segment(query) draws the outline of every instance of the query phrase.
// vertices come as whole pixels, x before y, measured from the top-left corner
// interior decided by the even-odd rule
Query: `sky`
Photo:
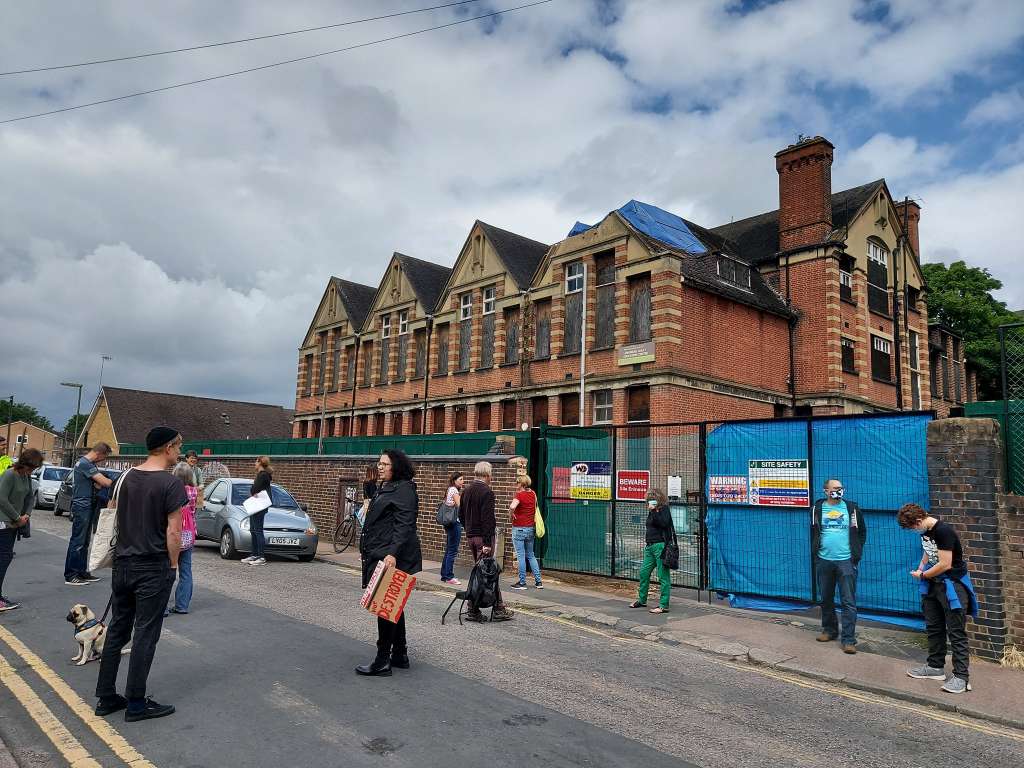
[[[700,0],[554,0],[545,4],[432,32],[199,85],[0,126],[0,294],[4,313],[0,347],[0,393],[34,405],[60,428],[74,412],[76,394],[58,383],[82,382],[86,404],[96,396],[102,354],[107,385],[294,405],[297,350],[331,274],[375,286],[394,250],[450,266],[476,219],[549,243],[563,238],[576,220],[593,221],[635,197],[710,227],[778,207],[774,153],[804,135],[823,135],[834,143],[833,191],[885,177],[893,195],[921,202],[920,246],[924,261],[964,261],[988,269],[1005,284],[998,296],[1014,308],[1024,308],[1024,257],[1018,234],[1024,177],[1024,3],[995,0],[787,0],[751,2]],[[296,0],[286,3],[180,1],[172,5],[40,1],[6,7],[0,27],[0,72],[68,64],[275,33],[441,4],[444,0]],[[530,0],[484,0],[456,7],[286,37],[89,67],[0,76],[0,121],[363,43],[520,5]]]

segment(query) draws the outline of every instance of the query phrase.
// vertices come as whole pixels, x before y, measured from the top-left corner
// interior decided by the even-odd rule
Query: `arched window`
[[[888,275],[889,255],[888,249],[882,241],[873,238],[868,240],[867,246],[868,268],[867,278],[868,286],[868,302],[870,310],[885,315],[890,315],[889,296],[889,279]]]

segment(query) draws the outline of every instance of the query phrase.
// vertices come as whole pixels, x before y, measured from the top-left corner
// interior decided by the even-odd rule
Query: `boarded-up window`
[[[472,318],[461,321],[459,325],[459,338],[458,371],[464,371],[469,370],[471,358],[472,324]]]
[[[403,412],[395,412],[392,414],[391,431],[392,435],[399,435],[403,434]]]
[[[339,436],[350,436],[351,432],[351,428],[352,424],[350,416],[343,416],[340,420],[341,422]]]
[[[494,363],[495,327],[495,322],[496,314],[492,312],[483,316],[482,321],[482,334],[480,356],[480,367],[485,369],[493,367]]]
[[[517,409],[515,400],[506,400],[501,403],[502,411],[502,429],[516,429],[517,425]]]
[[[443,433],[445,430],[445,410],[444,406],[437,406],[432,409],[432,428],[434,433]]]
[[[438,375],[447,375],[448,371],[449,347],[449,324],[440,325],[437,331],[437,362],[436,369]]]
[[[425,377],[426,372],[426,333],[425,329],[421,329],[414,332],[415,358],[415,362],[414,377],[419,378]]]
[[[368,415],[364,414],[357,417],[357,436],[366,436],[368,432]]]
[[[868,297],[869,309],[877,313],[888,315],[890,311],[888,293],[888,262],[889,252],[884,246],[873,241],[868,242]]]
[[[551,304],[550,306],[550,300],[535,302],[535,340],[534,359],[542,359],[550,357]]]
[[[383,384],[387,384],[389,380],[390,348],[391,338],[383,338],[380,342],[380,365],[378,379],[378,383]]]
[[[423,412],[421,409],[417,409],[410,412],[410,425],[409,434],[423,434]]]
[[[584,293],[580,291],[565,296],[564,302],[565,310],[565,316],[563,346],[563,354],[573,354],[580,353],[582,320],[583,299]]]
[[[532,403],[532,408],[533,426],[538,426],[548,422],[548,398],[543,396],[533,398]]]
[[[342,351],[343,349],[340,334],[335,341],[333,353],[332,367],[331,371],[332,375],[332,383],[334,391],[340,391],[342,386],[341,382],[342,372]]]
[[[355,367],[357,359],[355,345],[349,345],[346,352],[347,356],[345,379],[344,386],[349,389],[354,388],[355,382]]]
[[[628,393],[628,402],[627,417],[629,422],[650,421],[650,391],[648,386],[638,386],[629,388]]]
[[[398,353],[394,381],[398,382],[405,381],[408,358],[409,334],[407,333],[399,336],[398,347]]]
[[[600,349],[610,348],[614,346],[615,304],[615,275],[614,252],[598,254],[595,258],[596,288],[596,308],[594,349]]]
[[[362,363],[363,367],[363,377],[362,386],[367,387],[372,386],[373,351],[373,346],[372,342],[368,342],[363,345],[364,351]]]
[[[489,431],[491,428],[491,403],[479,403],[477,406],[477,431]]]
[[[518,307],[505,310],[504,314],[505,334],[505,349],[504,362],[507,364],[518,363],[520,359],[520,311]]]
[[[571,393],[573,394],[564,394],[560,396],[561,418],[561,425],[566,426],[579,425],[579,394]]]
[[[629,280],[630,310],[630,343],[651,341],[651,282],[649,273],[632,277]]]
[[[871,338],[872,343],[871,358],[872,375],[875,379],[888,382],[892,381],[891,364],[891,342],[886,339],[872,335]]]
[[[303,396],[307,397],[311,396],[312,392],[313,362],[313,355],[309,354],[304,357],[303,367],[304,377]]]
[[[456,406],[454,409],[454,432],[464,432],[468,431],[468,410],[466,406]]]
[[[385,432],[385,413],[377,413],[374,418],[374,435],[383,435]]]
[[[320,394],[325,391],[325,386],[327,366],[327,332],[320,333],[319,350],[319,361],[318,382],[317,393]]]
[[[308,421],[299,421],[299,438],[306,438],[308,433]]]

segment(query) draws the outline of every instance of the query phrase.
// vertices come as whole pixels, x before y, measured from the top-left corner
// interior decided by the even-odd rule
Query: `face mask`
[[[838,500],[843,498],[844,493],[844,489],[840,488],[839,489],[831,490],[828,495],[831,499]]]
[[[647,504],[650,509],[656,509],[658,505],[658,503],[656,499],[651,499],[647,501]]]

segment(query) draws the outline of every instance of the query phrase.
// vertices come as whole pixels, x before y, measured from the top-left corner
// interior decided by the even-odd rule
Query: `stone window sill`
[[[885,379],[874,376],[872,376],[872,380],[875,382],[884,384],[889,385],[895,387],[897,382],[891,379]]]

